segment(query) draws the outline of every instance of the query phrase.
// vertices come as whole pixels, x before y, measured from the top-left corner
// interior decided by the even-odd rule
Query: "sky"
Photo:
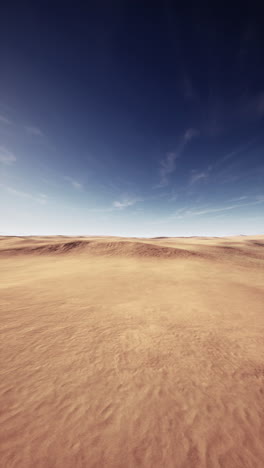
[[[175,2],[165,0],[157,7],[148,8],[144,2],[116,1],[90,2],[2,2],[0,9],[0,235],[108,235],[146,237],[165,236],[217,236],[264,233],[264,45],[263,11],[252,2],[248,2],[248,7],[203,7],[196,2],[191,6],[174,7]]]

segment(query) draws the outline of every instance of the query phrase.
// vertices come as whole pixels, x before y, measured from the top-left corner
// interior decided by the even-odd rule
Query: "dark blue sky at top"
[[[11,206],[11,212],[4,211],[3,218],[7,220],[2,232],[38,232],[34,223],[36,215],[44,232],[73,233],[70,218],[56,220],[56,210],[69,210],[75,221],[76,233],[121,234],[127,235],[184,234],[236,234],[235,220],[239,231],[247,231],[250,223],[253,232],[263,231],[264,169],[263,155],[264,139],[264,69],[263,56],[264,32],[261,8],[254,7],[254,1],[247,7],[203,7],[196,2],[194,7],[173,7],[173,2],[165,1],[158,7],[149,7],[145,2],[87,2],[86,6],[77,2],[10,2],[0,7],[0,130],[1,194],[3,201]],[[27,214],[27,221],[21,221],[18,214],[22,208]]]

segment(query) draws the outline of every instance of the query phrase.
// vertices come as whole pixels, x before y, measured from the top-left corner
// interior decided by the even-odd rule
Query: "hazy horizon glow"
[[[0,47],[1,78],[0,85],[0,235],[104,235],[145,237],[166,236],[217,236],[264,233],[264,164],[263,160],[264,138],[264,67],[262,59],[263,30],[260,18],[251,16],[242,8],[237,20],[235,11],[214,13],[198,9],[192,14],[183,8],[166,7],[151,10],[136,6],[108,7],[84,6],[78,9],[40,6],[32,2],[31,8],[18,4],[17,8],[4,7],[0,21],[2,39]]]

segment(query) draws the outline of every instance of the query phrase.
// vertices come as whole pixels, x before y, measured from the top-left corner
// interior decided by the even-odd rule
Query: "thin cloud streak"
[[[125,197],[127,198],[123,198],[120,200],[115,200],[110,207],[100,208],[92,208],[88,210],[91,212],[98,213],[119,211],[133,206],[137,203],[146,200],[140,197]]]
[[[113,207],[115,208],[122,209],[135,205],[137,202],[144,201],[140,198],[127,198],[120,201],[114,201],[113,203]]]
[[[197,129],[191,128],[187,130],[186,131],[184,135],[184,141],[186,141],[186,142],[191,140],[195,137],[199,136],[200,132]]]
[[[191,140],[199,135],[199,130],[192,128],[188,128],[185,132],[180,143],[179,143],[178,147],[176,151],[167,153],[166,157],[160,161],[160,166],[161,166],[159,171],[160,175],[160,183],[154,188],[161,188],[167,186],[169,183],[169,176],[175,171],[176,167],[176,161],[182,154],[186,146]]]
[[[218,160],[214,165],[214,167],[216,167],[221,164],[230,159],[233,158],[239,154],[242,153],[248,149],[251,145],[257,141],[257,139],[256,137],[243,144],[244,145],[240,145],[232,151],[228,153]]]
[[[0,123],[2,123],[8,125],[12,125],[12,123],[9,119],[2,115],[0,115]]]
[[[219,213],[233,210],[241,208],[248,206],[252,206],[257,205],[264,203],[264,195],[260,195],[256,197],[255,196],[255,200],[251,202],[239,204],[235,204],[224,207],[214,208],[209,208],[198,210],[191,210],[184,207],[177,210],[172,214],[168,217],[151,222],[150,224],[156,225],[157,224],[165,224],[170,223],[178,219],[190,218],[194,216],[201,216],[209,214]]]
[[[240,204],[236,204],[224,207],[216,208],[212,208],[201,210],[196,211],[188,210],[186,212],[179,216],[176,217],[181,218],[184,216],[188,215],[199,216],[207,214],[221,212],[236,209],[247,206],[256,205],[264,202],[264,197],[257,200],[247,203]]]
[[[30,193],[18,190],[12,187],[3,185],[4,184],[0,184],[1,187],[6,190],[9,194],[17,196],[17,197],[30,199],[36,201],[41,204],[46,204],[47,202],[47,196],[44,194],[34,195]]]
[[[81,190],[83,189],[83,185],[78,181],[76,180],[71,177],[67,176],[65,176],[64,179],[65,180],[69,182],[70,182],[71,185],[77,190]]]
[[[173,152],[167,153],[166,158],[160,161],[161,168],[160,169],[160,182],[157,186],[157,188],[161,188],[167,186],[169,182],[168,180],[168,176],[172,173],[174,172],[176,167],[175,162],[180,156],[181,151],[178,150],[178,152]]]
[[[244,200],[250,198],[247,196],[239,196],[241,197],[236,197],[229,200],[231,202],[235,201],[239,201]]]
[[[214,174],[219,175],[216,171],[220,168],[218,167],[222,165],[227,161],[233,158],[247,150],[250,146],[256,142],[258,138],[256,137],[241,145],[240,145],[232,151],[228,153],[222,157],[217,161],[215,163],[211,164],[203,171],[197,172],[199,171],[192,171],[190,181],[190,185],[191,185],[199,181],[208,179],[210,175]],[[232,175],[228,174],[226,181],[231,182],[239,179],[241,177],[237,175]]]
[[[16,162],[16,158],[14,154],[5,148],[6,147],[1,146],[0,149],[0,163],[8,165],[14,164],[12,163]]]
[[[209,168],[207,171],[199,172],[193,172],[192,176],[191,174],[190,185],[192,185],[197,182],[203,180],[207,179],[209,176]]]

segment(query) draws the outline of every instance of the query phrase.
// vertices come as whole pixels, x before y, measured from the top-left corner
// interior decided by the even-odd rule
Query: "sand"
[[[1,378],[0,383],[1,412],[0,417],[0,463],[2,467],[37,468],[73,467],[222,468],[264,467],[264,237],[126,239],[101,237],[66,238],[68,237],[0,237]]]

